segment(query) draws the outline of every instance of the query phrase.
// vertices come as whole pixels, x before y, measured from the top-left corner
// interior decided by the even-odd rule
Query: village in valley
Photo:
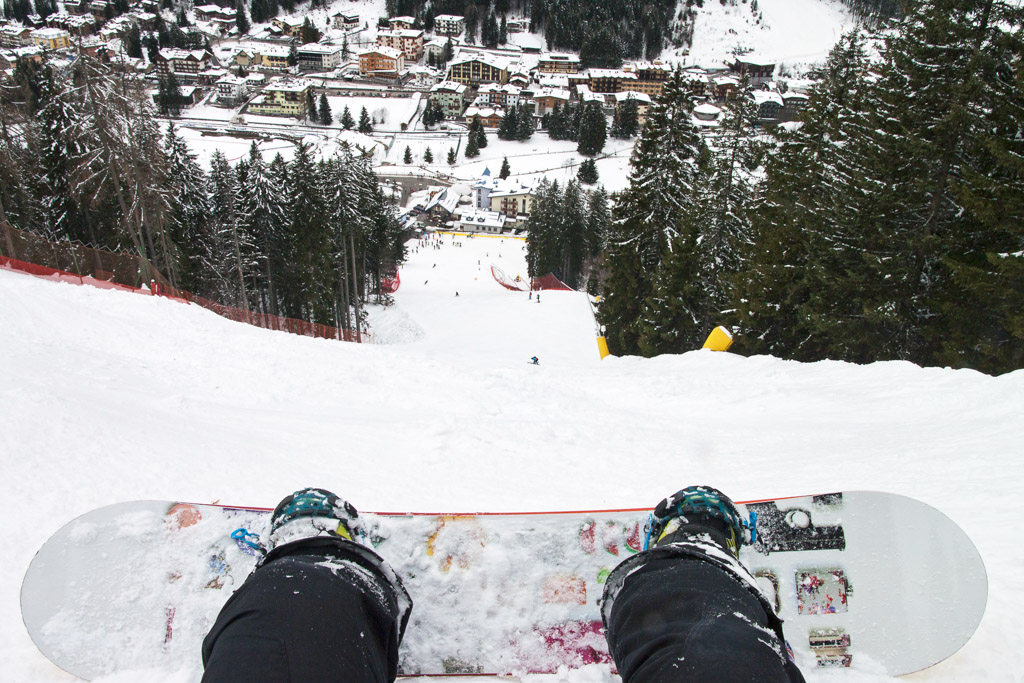
[[[692,61],[687,50],[668,51],[662,58],[625,62],[618,68],[583,68],[579,54],[548,50],[543,36],[530,31],[530,18],[512,13],[501,16],[496,45],[486,47],[463,16],[444,14],[430,17],[388,16],[383,3],[345,1],[252,23],[244,10],[212,4],[177,10],[168,2],[139,0],[133,4],[80,0],[42,18],[38,13],[0,26],[0,68],[10,73],[20,59],[72,60],[83,51],[147,80],[158,112],[172,122],[203,161],[217,148],[230,159],[240,159],[254,139],[268,158],[301,142],[329,154],[343,144],[371,157],[379,178],[403,209],[402,221],[476,232],[522,233],[539,179],[570,181],[589,160],[591,180],[614,192],[626,186],[631,149],[652,103],[677,68],[699,103],[693,111],[694,125],[712,135],[736,97],[753,99],[758,124],[769,126],[793,120],[806,103],[812,82],[804,72],[779,80],[775,61],[740,47],[716,60]],[[599,105],[611,134],[585,157],[574,142],[547,135],[552,116],[589,103]],[[162,24],[182,33],[191,47],[161,47],[154,37]],[[495,143],[488,149],[469,149],[474,126]],[[614,127],[626,108],[633,127],[617,134]],[[503,120],[515,115],[517,132],[501,135]]]

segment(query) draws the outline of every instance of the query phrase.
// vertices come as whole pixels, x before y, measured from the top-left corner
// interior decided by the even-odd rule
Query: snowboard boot
[[[271,517],[270,530],[266,547],[268,552],[274,548],[293,541],[320,536],[335,537],[362,544],[364,539],[363,528],[356,509],[350,504],[329,491],[317,488],[305,488],[284,498],[276,507]]]
[[[689,486],[661,501],[654,510],[646,546],[656,547],[683,542],[702,544],[711,543],[738,560],[740,546],[752,541],[751,526],[743,520],[733,502],[719,490],[706,486]]]

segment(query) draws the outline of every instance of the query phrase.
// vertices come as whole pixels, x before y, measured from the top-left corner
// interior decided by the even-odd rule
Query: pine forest
[[[363,301],[386,301],[380,282],[403,260],[402,233],[392,201],[384,196],[368,159],[348,149],[330,159],[316,161],[307,147],[297,144],[290,162],[279,156],[267,164],[254,143],[249,154],[233,163],[217,150],[206,172],[171,125],[164,132],[140,82],[84,55],[62,69],[20,61],[12,82],[3,85],[0,113],[0,220],[56,241],[73,240],[103,249],[132,252],[150,260],[174,286],[230,306],[353,329]]]

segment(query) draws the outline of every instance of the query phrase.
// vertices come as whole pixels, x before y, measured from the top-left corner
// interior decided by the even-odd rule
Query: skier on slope
[[[323,489],[305,489],[283,499],[272,513],[266,554],[241,587],[229,598],[203,643],[204,682],[269,682],[329,680],[357,683],[395,680],[399,649],[413,602],[393,568],[363,542],[362,525],[354,506]],[[802,675],[787,653],[780,619],[738,557],[739,547],[749,540],[749,531],[731,500],[712,487],[691,486],[661,501],[654,510],[645,550],[622,561],[607,578],[601,608],[609,649],[623,682],[714,681],[804,682]]]

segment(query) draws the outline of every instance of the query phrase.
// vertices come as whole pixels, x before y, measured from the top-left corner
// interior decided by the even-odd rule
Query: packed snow
[[[961,526],[976,543],[988,568],[991,600],[976,636],[952,658],[907,680],[1017,680],[1024,588],[1018,577],[1024,560],[1015,510],[1024,486],[1019,446],[1024,440],[1024,371],[996,377],[889,361],[862,366],[838,362],[804,363],[705,351],[652,358],[599,358],[590,300],[574,292],[541,292],[541,300],[501,288],[489,274],[492,263],[511,277],[526,274],[523,241],[511,238],[443,236],[439,242],[413,242],[394,307],[372,313],[374,345],[360,345],[294,336],[234,323],[196,306],[141,295],[52,282],[0,270],[0,354],[8,361],[0,396],[5,437],[0,443],[9,558],[0,571],[0,651],[6,681],[71,681],[35,649],[18,616],[20,582],[35,551],[62,525],[90,509],[128,499],[170,499],[268,506],[302,485],[334,489],[364,510],[495,511],[646,507],[685,484],[708,482],[739,500],[854,489],[894,491],[934,505]],[[202,674],[198,651],[193,665],[182,670],[126,672],[103,681],[193,682]],[[531,680],[607,683],[618,679],[597,665]],[[864,672],[805,670],[809,681],[885,681]]]

